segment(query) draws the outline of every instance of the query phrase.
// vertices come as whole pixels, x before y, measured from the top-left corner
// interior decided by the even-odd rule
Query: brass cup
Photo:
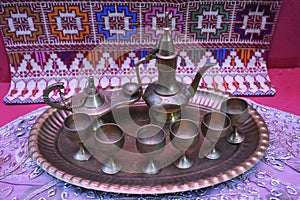
[[[84,146],[83,143],[93,132],[93,121],[91,117],[87,114],[83,113],[76,113],[69,115],[64,121],[63,126],[63,130],[68,138],[72,141],[78,143],[79,143],[79,149],[73,156],[74,159],[78,161],[86,161],[90,159],[91,155]]]
[[[225,114],[220,112],[216,112],[212,111],[207,113],[203,116],[203,120],[201,124],[201,129],[202,133],[207,141],[211,142],[210,143],[207,147],[203,146],[203,148],[199,151],[204,151],[202,152],[201,152],[206,158],[211,159],[218,159],[221,155],[220,151],[215,148],[215,146],[219,140],[227,135],[231,129],[231,121],[229,117]]]
[[[177,168],[184,169],[190,168],[193,165],[194,161],[187,156],[186,151],[193,146],[199,141],[199,129],[197,125],[197,124],[190,120],[186,119],[182,119],[174,122],[170,125],[170,139],[174,147],[180,150],[181,152],[181,156],[173,163]]]
[[[147,174],[156,174],[160,172],[159,163],[157,163],[154,159],[155,156],[160,154],[163,152],[165,145],[165,131],[160,127],[156,125],[155,125],[150,124],[140,127],[137,132],[136,145],[139,152],[148,158],[148,160],[146,164],[143,168],[143,172]]]
[[[124,134],[122,130],[117,124],[111,123],[107,123],[98,127],[95,134],[95,144],[97,149],[106,155],[108,155],[108,158],[104,161],[102,166],[101,169],[104,173],[109,174],[114,174],[118,173],[121,169],[122,165],[119,161],[114,158],[115,153],[116,153],[123,147],[124,143]]]
[[[238,131],[238,127],[244,123],[249,117],[248,105],[246,101],[240,98],[231,98],[222,102],[221,107],[221,111],[225,113],[230,117],[233,129],[233,132],[227,137],[227,141],[230,143],[234,144],[238,144],[244,141],[245,137],[246,136],[242,133]]]

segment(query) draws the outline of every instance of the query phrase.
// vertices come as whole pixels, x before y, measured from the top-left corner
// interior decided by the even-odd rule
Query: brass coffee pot
[[[158,76],[158,80],[148,85],[142,97],[147,104],[150,108],[150,114],[155,120],[160,121],[173,121],[180,118],[180,112],[181,106],[188,104],[189,100],[193,97],[198,87],[200,80],[207,69],[208,69],[216,64],[207,64],[200,69],[197,73],[192,83],[188,86],[176,80],[176,73],[178,53],[175,48],[171,35],[171,31],[169,25],[169,14],[167,14],[165,20],[165,26],[163,29],[163,34],[157,46],[150,51],[147,55],[136,64],[136,68],[139,85],[142,86],[138,66],[142,63],[149,60],[155,59],[157,60]]]

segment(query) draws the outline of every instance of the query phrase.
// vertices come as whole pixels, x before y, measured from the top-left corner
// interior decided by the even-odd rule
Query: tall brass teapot
[[[216,64],[207,64],[200,69],[197,73],[193,81],[189,86],[176,80],[176,73],[178,53],[175,48],[171,35],[171,31],[169,26],[168,13],[165,19],[165,26],[163,29],[163,34],[157,46],[150,51],[147,55],[136,64],[136,68],[139,84],[141,85],[138,66],[143,62],[148,60],[155,59],[157,60],[158,76],[158,80],[154,82],[149,84],[145,90],[142,97],[147,104],[151,109],[152,117],[159,121],[174,121],[180,117],[180,112],[181,106],[188,104],[189,100],[193,97],[198,87],[200,80],[207,69],[208,69]]]

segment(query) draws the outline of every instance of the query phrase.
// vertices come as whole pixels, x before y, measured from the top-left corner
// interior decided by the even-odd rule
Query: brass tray
[[[137,194],[156,194],[180,192],[208,187],[234,178],[248,170],[256,164],[257,164],[264,154],[269,144],[269,135],[267,127],[263,119],[253,107],[249,106],[250,117],[247,121],[240,129],[246,137],[244,142],[238,145],[233,145],[228,143],[224,140],[218,143],[217,147],[222,148],[222,157],[216,160],[209,160],[205,158],[198,159],[198,155],[200,144],[194,148],[190,153],[195,162],[191,168],[183,170],[178,169],[172,164],[162,169],[160,173],[155,175],[148,175],[140,173],[134,173],[120,172],[114,175],[108,175],[103,173],[100,169],[101,163],[97,160],[93,158],[85,162],[79,162],[72,159],[72,153],[76,151],[77,145],[68,140],[61,132],[62,123],[69,113],[68,112],[51,108],[45,111],[37,120],[33,126],[29,138],[29,152],[32,158],[40,167],[51,175],[61,180],[71,184],[89,189],[118,193]],[[197,91],[195,96],[186,108],[193,118],[193,113],[200,112],[200,116],[211,110],[218,110],[222,101],[230,96],[229,94],[211,89],[202,88]],[[143,101],[139,101],[134,104],[130,105],[131,115],[138,125],[148,122],[147,107]],[[137,151],[135,145],[134,139],[127,138],[123,148],[132,151]],[[111,115],[107,114],[104,118],[109,119]]]

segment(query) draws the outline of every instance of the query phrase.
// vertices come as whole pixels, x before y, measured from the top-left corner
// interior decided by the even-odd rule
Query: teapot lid
[[[87,84],[86,82],[86,87],[84,89],[84,91],[83,91],[85,95],[95,95],[97,93],[97,89],[94,83],[94,79],[91,75],[88,79]]]
[[[170,13],[166,13],[165,20],[165,27],[162,29],[164,30],[163,35],[160,40],[158,44],[158,50],[157,54],[161,55],[162,56],[172,56],[177,53],[176,52],[173,41],[171,34],[171,29],[169,26],[169,17]]]

